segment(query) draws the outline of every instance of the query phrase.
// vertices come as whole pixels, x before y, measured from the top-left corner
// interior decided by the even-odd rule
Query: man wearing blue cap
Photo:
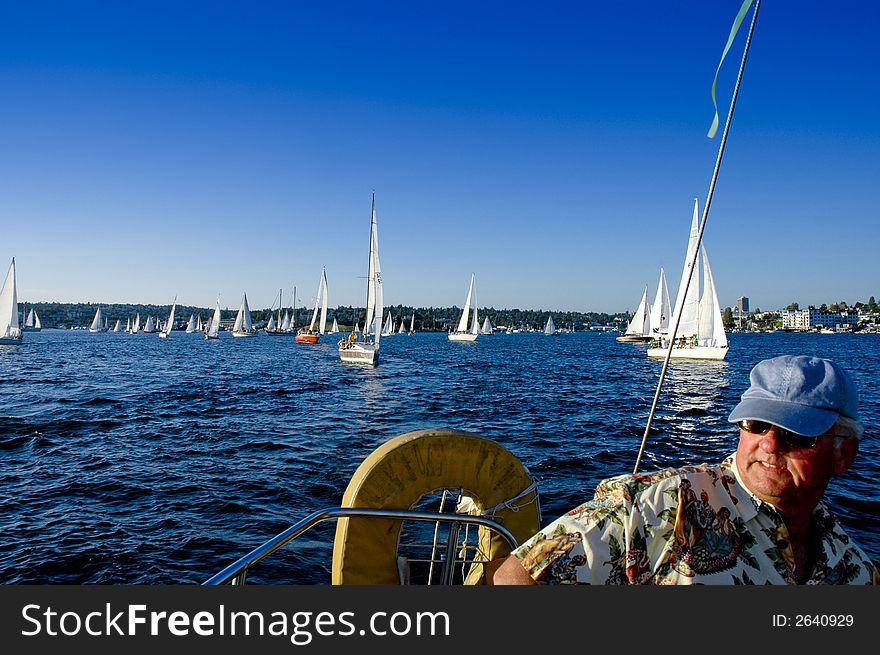
[[[880,574],[865,553],[851,541],[822,499],[831,476],[845,474],[855,460],[863,430],[858,418],[858,395],[853,379],[833,361],[816,357],[786,355],[759,362],[750,373],[750,385],[728,418],[740,428],[738,450],[719,465],[688,466],[649,474],[623,475],[600,482],[593,499],[550,524],[516,550],[495,573],[494,584],[880,584]]]

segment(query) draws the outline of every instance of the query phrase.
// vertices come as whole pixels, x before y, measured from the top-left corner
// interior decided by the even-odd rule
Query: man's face
[[[843,473],[848,465],[840,469],[842,455],[840,450],[834,447],[834,426],[822,436],[818,437],[812,447],[799,447],[781,438],[779,427],[771,425],[769,430],[763,434],[750,433],[741,427],[739,444],[736,454],[736,463],[742,479],[749,491],[760,499],[771,504],[785,514],[796,512],[810,512],[821,499],[829,480],[834,473]]]

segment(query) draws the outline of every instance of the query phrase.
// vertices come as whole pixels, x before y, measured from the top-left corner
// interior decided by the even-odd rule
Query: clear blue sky
[[[386,303],[422,306],[462,305],[473,270],[479,306],[610,312],[634,310],[646,284],[652,297],[660,266],[666,267],[671,294],[677,289],[695,196],[705,201],[720,139],[705,138],[713,113],[710,86],[740,0],[672,2],[290,2],[4,2],[0,9],[0,214],[3,219],[0,262],[16,256],[21,301],[170,302],[212,306],[219,291],[225,305],[236,307],[245,290],[253,308],[270,307],[281,287],[288,305],[293,284],[300,304],[310,305],[326,264],[332,305],[364,304],[371,193],[376,193]],[[764,0],[704,238],[723,306],[749,295],[753,309],[880,297],[878,70],[879,3]],[[721,73],[717,95],[723,124],[745,38],[746,22]]]

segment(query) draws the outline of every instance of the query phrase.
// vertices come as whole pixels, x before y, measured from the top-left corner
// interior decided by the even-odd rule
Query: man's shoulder
[[[704,479],[709,483],[714,483],[725,473],[725,469],[729,464],[729,459],[721,463],[712,465],[708,464],[688,465],[676,468],[672,467],[647,473],[625,474],[616,476],[602,480],[596,488],[594,499],[602,499],[611,497],[624,498],[631,501],[638,496],[646,493],[655,494],[669,488],[678,488],[683,480],[688,480],[690,484],[695,484]]]

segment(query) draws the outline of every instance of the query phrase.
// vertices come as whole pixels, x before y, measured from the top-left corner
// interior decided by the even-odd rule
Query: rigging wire
[[[736,81],[717,156],[715,165],[701,219],[696,245],[690,267],[690,273],[683,289],[682,298],[686,296],[688,288],[694,276],[694,272],[700,251],[700,245],[707,220],[717,178],[744,70],[760,5],[760,0],[756,0],[755,7],[743,52],[742,58]],[[652,421],[655,414],[663,383],[665,378],[682,312],[680,308],[675,317],[675,321],[668,338],[668,346],[646,426],[633,471],[633,475],[637,474],[646,445]]]

